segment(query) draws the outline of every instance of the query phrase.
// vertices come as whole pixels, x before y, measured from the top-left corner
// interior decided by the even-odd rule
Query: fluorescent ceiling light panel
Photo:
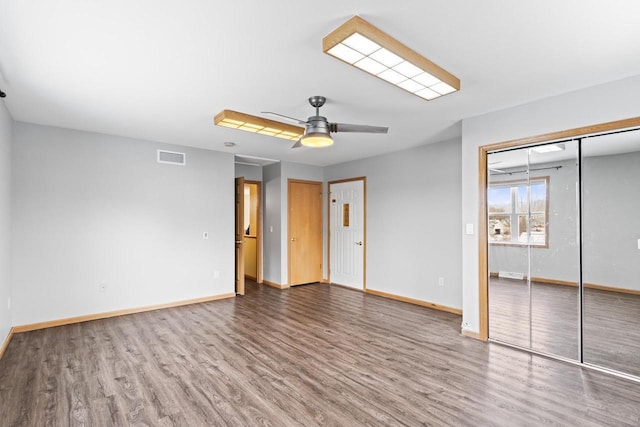
[[[445,95],[454,92],[456,89],[447,84],[443,82],[441,82],[429,87],[431,89],[437,92],[442,95]]]
[[[275,121],[234,111],[230,110],[223,110],[214,117],[214,124],[220,126],[228,127],[249,132],[278,137],[284,139],[296,141],[301,138],[304,133],[304,128]]]
[[[391,83],[396,85],[401,82],[402,82],[408,79],[403,75],[392,69],[386,69],[386,70],[379,74],[377,76]]]
[[[415,95],[419,96],[425,99],[429,100],[437,98],[441,96],[440,94],[428,88],[426,88],[415,92]]]
[[[554,152],[563,151],[565,148],[564,144],[547,144],[549,145],[544,145],[533,147],[532,146],[531,150],[538,153],[547,153]]]
[[[350,64],[354,63],[365,57],[364,55],[358,52],[343,44],[338,44],[330,50],[330,54]]]
[[[364,55],[367,56],[382,48],[381,46],[362,35],[358,33],[355,33],[343,41],[343,44]]]
[[[369,57],[364,57],[363,59],[353,64],[357,67],[371,74],[376,75],[387,69],[384,65],[374,60]]]
[[[408,79],[398,84],[398,86],[404,89],[409,92],[414,93],[426,88],[422,85],[418,83],[411,79]]]
[[[382,48],[377,51],[371,54],[369,57],[378,62],[386,66],[387,67],[391,68],[399,64],[404,61],[402,58],[387,50],[387,49]]]
[[[354,16],[323,39],[323,51],[330,55],[399,87],[424,99],[430,100],[460,90],[460,80],[448,72],[369,23],[358,16]]]
[[[412,78],[422,73],[424,71],[407,61],[403,61],[403,62],[392,68],[396,71],[402,74],[408,78]]]
[[[425,72],[421,74],[414,77],[413,76],[413,80],[427,87],[433,86],[434,85],[440,83],[440,80],[437,78],[428,73]]]

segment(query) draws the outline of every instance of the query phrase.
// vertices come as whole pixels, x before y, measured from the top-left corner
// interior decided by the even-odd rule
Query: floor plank
[[[227,425],[293,426],[484,425],[638,425],[640,421],[640,387],[635,383],[496,345],[461,337],[459,316],[321,283],[282,290],[247,282],[247,294],[243,297],[15,334],[0,364],[0,424],[11,426],[68,425],[121,426],[125,425],[190,426]]]

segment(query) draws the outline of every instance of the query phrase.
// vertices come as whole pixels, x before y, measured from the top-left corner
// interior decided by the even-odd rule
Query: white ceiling
[[[232,2],[204,0],[121,0],[99,1],[61,0],[0,0],[0,88],[8,94],[4,101],[15,120],[212,149],[246,155],[323,166],[459,137],[461,119],[590,86],[640,74],[640,3],[636,0],[606,2],[599,0],[485,1],[451,1],[327,0],[322,2],[237,0]],[[321,38],[356,13],[461,79],[462,91],[430,102],[420,99],[322,53]],[[313,95],[327,96],[327,104],[321,111],[330,121],[389,126],[389,135],[337,134],[335,146],[324,149],[290,149],[289,141],[213,126],[213,115],[226,108],[257,115],[264,110],[302,118],[313,114],[306,98]],[[225,140],[237,143],[234,148],[223,147]]]

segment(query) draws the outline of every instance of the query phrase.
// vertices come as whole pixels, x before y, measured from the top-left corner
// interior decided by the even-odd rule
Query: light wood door
[[[235,238],[235,292],[240,295],[244,295],[245,291],[244,253],[244,178],[240,177],[235,179]]]
[[[364,179],[357,179],[344,182],[329,183],[329,197],[330,215],[329,219],[330,237],[330,281],[334,283],[363,290],[365,286],[364,277],[365,243],[365,184]]]
[[[322,280],[323,247],[322,234],[322,183],[311,181],[288,180],[288,222],[289,240],[288,245],[289,285],[295,285],[318,282]]]

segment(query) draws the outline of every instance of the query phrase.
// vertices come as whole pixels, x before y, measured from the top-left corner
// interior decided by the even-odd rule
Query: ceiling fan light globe
[[[331,146],[334,142],[332,138],[328,134],[315,132],[313,133],[309,133],[302,138],[301,143],[303,145],[309,147],[317,148],[321,148]]]

